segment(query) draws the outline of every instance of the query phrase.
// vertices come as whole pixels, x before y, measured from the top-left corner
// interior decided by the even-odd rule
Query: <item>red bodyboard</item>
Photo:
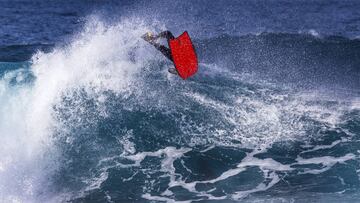
[[[173,61],[179,75],[182,79],[186,79],[196,73],[198,69],[198,62],[196,53],[190,38],[186,30],[185,32],[178,37],[169,41],[169,45],[172,55]]]

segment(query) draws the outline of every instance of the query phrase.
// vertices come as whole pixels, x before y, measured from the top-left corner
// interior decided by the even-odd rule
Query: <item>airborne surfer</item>
[[[171,39],[176,39],[170,31],[164,31],[162,32],[161,32],[157,35],[155,35],[150,32],[145,33],[142,37],[143,39],[151,44],[157,49],[171,61],[174,62],[172,56],[170,48],[167,47],[156,42],[156,40],[160,38],[164,38],[167,40],[168,44]],[[169,68],[168,71],[169,72],[173,74],[178,74],[177,70],[174,68]]]
[[[155,35],[150,32],[146,33],[141,37],[152,45],[157,49],[171,61],[174,63],[175,68],[169,68],[168,71],[173,74],[179,75],[181,78],[185,79],[193,75],[197,72],[198,63],[196,54],[190,38],[186,31],[176,39],[173,34],[169,31],[163,31],[156,35]],[[158,38],[166,38],[169,48],[157,42]]]

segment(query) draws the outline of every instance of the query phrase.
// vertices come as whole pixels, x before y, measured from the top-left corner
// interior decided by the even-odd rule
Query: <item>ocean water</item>
[[[222,1],[98,1],[94,0],[66,1],[20,1],[0,0],[0,202],[12,203],[65,202],[77,203],[88,202],[319,202],[360,202],[360,2],[355,0],[339,1],[292,1],[288,0]],[[167,29],[178,35],[186,29],[191,34],[200,61],[198,74],[186,81],[166,72],[173,65],[163,56],[139,37],[147,31],[159,32]]]

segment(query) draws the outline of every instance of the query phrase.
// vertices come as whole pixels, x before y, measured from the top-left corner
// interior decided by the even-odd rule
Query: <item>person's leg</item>
[[[161,51],[167,58],[173,62],[174,62],[172,58],[171,50],[168,48],[162,45],[154,45],[157,49]],[[154,37],[155,40],[161,37],[162,38],[166,38],[167,42],[169,43],[170,40],[175,38],[171,32],[169,31],[164,31],[158,34],[158,35]],[[178,75],[176,68],[169,68],[168,71],[170,73],[176,75]]]
[[[163,45],[161,45],[157,43],[150,43],[157,49],[170,60],[173,61],[171,53],[171,50],[165,46]]]
[[[157,43],[151,42],[152,45],[157,49],[165,56],[171,61],[174,62],[172,58],[171,50],[163,45],[161,45]],[[178,73],[176,69],[174,68],[170,68],[169,67],[168,72],[172,74],[178,75]]]
[[[168,41],[175,38],[171,32],[167,30],[168,31],[164,31],[160,33],[156,36],[155,35],[155,39],[162,38],[166,38],[167,40]]]
[[[174,37],[170,31],[164,31],[155,36],[148,35],[148,33],[142,36],[143,39],[151,44],[170,60],[173,61],[170,49],[167,47],[156,42],[157,39],[160,38],[166,38],[169,43],[170,38],[171,39],[174,39]]]

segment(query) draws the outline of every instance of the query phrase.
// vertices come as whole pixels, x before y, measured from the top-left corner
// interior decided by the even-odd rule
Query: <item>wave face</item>
[[[355,8],[358,2],[349,0],[337,6],[328,1],[317,1],[310,5],[281,1],[285,7],[299,7],[293,14],[285,13],[281,17],[297,24],[278,24],[279,18],[268,18],[260,13],[272,12],[271,8],[279,9],[278,2],[272,1],[268,4],[263,1],[233,3],[225,8],[213,2],[207,5],[200,1],[186,13],[176,12],[176,8],[186,8],[189,2],[184,1],[172,3],[158,2],[149,5],[141,1],[137,4],[125,1],[110,4],[94,3],[101,10],[122,11],[120,20],[113,11],[99,17],[89,16],[77,22],[77,18],[93,8],[79,6],[79,10],[60,9],[56,12],[41,1],[21,2],[20,11],[35,7],[42,11],[37,17],[29,11],[22,14],[34,24],[39,18],[48,19],[67,18],[47,33],[42,28],[14,41],[6,32],[29,33],[27,26],[11,27],[0,31],[0,60],[0,95],[0,202],[75,202],[270,202],[355,202],[360,200],[360,153],[359,149],[360,123],[359,61],[360,42],[357,38],[356,18],[358,10],[344,14],[341,19],[330,18],[334,26],[327,26],[328,17],[310,21],[331,11],[338,12]],[[185,24],[174,24],[174,18],[192,21],[189,31],[193,33],[195,46],[200,60],[199,71],[196,76],[184,81],[166,71],[172,64],[139,37],[147,31],[157,31],[169,28],[178,34]],[[3,15],[20,15],[15,8],[16,2],[3,6]],[[304,17],[303,32],[297,19],[304,10],[311,10]],[[83,26],[70,37],[64,37],[79,24]],[[74,8],[75,3],[68,0],[62,8]],[[214,18],[214,7],[225,14]],[[59,30],[63,32],[61,36],[55,35]],[[142,15],[134,17],[134,11]]]

